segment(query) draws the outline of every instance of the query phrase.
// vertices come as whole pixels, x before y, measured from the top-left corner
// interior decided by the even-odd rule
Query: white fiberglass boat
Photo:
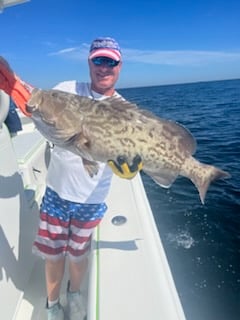
[[[96,230],[92,243],[92,248],[89,271],[85,281],[85,295],[88,312],[88,320],[130,320],[134,319],[143,320],[184,320],[185,316],[174,283],[168,263],[145,192],[140,175],[130,181],[114,177],[110,193],[107,199],[108,210],[101,224]],[[44,275],[44,262],[32,254],[31,248],[38,224],[39,204],[45,188],[45,178],[51,153],[49,144],[35,128],[30,118],[22,117],[23,129],[18,135],[11,137],[6,126],[3,122],[6,115],[10,97],[0,91],[0,211],[0,302],[1,318],[5,320],[15,320],[46,319],[45,304],[46,297]],[[66,285],[68,276],[66,273],[61,299],[64,305]]]

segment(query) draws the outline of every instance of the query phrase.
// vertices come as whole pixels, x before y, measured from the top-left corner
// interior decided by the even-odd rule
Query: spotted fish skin
[[[228,173],[213,166],[201,163],[192,156],[197,148],[195,140],[189,131],[181,125],[169,120],[163,119],[122,99],[111,97],[100,101],[56,90],[47,90],[34,89],[30,99],[27,104],[27,111],[31,113],[37,128],[48,140],[59,146],[70,150],[82,156],[90,166],[97,168],[96,161],[106,162],[110,160],[116,160],[119,155],[124,155],[130,165],[137,153],[141,156],[143,163],[143,171],[150,176],[157,183],[163,187],[169,188],[179,175],[189,178],[195,185],[199,191],[201,202],[204,203],[205,194],[212,180],[230,177]]]

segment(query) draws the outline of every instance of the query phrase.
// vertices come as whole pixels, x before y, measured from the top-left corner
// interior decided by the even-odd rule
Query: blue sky
[[[233,0],[178,0],[118,1],[44,0],[32,0],[23,4],[5,8],[0,15],[0,29],[1,35],[0,54],[8,60],[15,71],[25,80],[38,87],[45,88],[50,88],[60,81],[76,79],[80,81],[89,81],[89,76],[87,60],[89,46],[92,40],[99,36],[110,36],[115,38],[119,43],[122,49],[124,62],[120,78],[117,87],[133,87],[202,81],[240,78],[240,0]]]

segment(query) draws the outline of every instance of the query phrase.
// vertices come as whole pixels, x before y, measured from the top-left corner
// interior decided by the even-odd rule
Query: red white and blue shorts
[[[77,203],[62,199],[59,195],[48,187],[47,188],[40,209],[40,219],[38,232],[33,245],[33,252],[47,259],[56,260],[68,255],[70,259],[76,262],[81,261],[83,257],[89,254],[91,246],[91,238],[94,228],[99,224],[107,209],[106,203],[94,204],[87,204]]]

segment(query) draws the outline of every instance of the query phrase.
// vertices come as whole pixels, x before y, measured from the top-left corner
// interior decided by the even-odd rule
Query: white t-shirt
[[[99,166],[99,170],[97,174],[92,177],[91,178],[83,165],[82,158],[72,152],[56,146],[54,146],[51,156],[51,160],[49,165],[46,184],[52,189],[63,199],[80,203],[100,203],[104,202],[109,190],[112,176],[112,172],[108,165],[104,163],[98,162]],[[79,83],[75,81],[67,81],[59,84],[53,89],[55,89],[88,97],[100,100],[107,98],[107,97],[90,90],[90,84],[86,83]],[[116,96],[120,96],[117,92]]]

